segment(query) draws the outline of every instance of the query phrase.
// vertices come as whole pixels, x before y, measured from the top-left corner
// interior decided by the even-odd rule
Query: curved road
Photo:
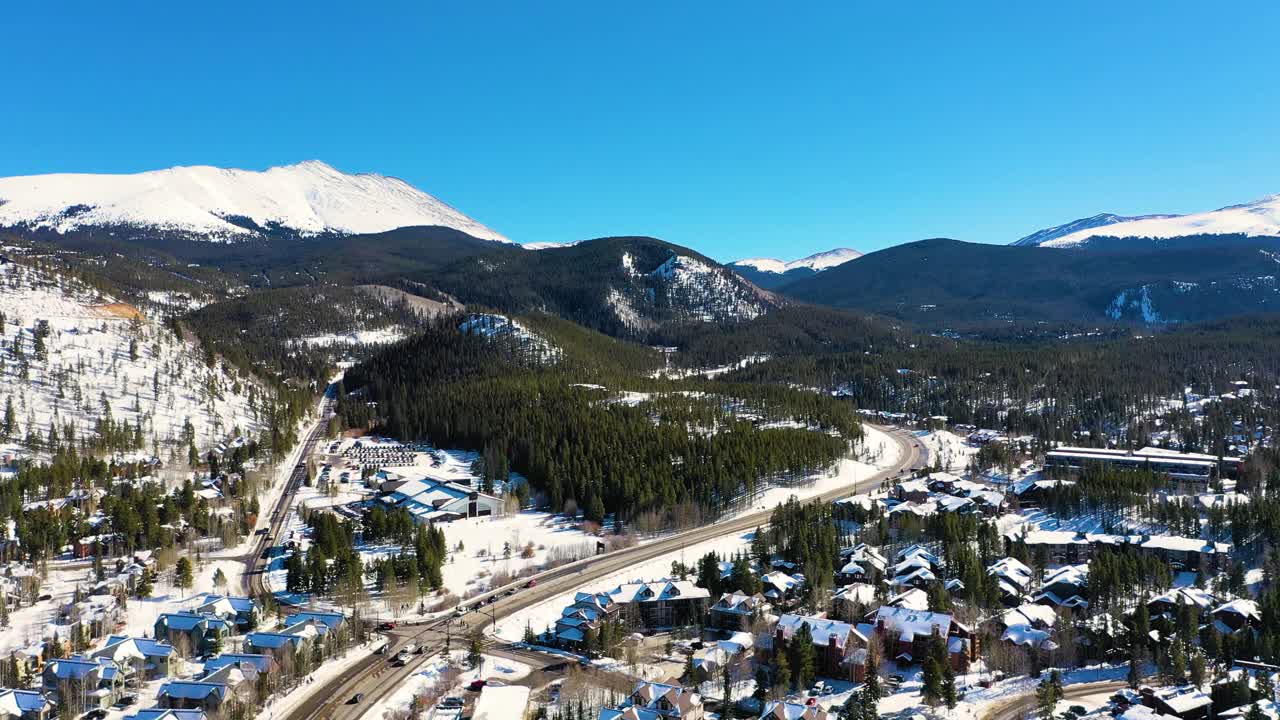
[[[996,706],[983,715],[982,720],[1024,720],[1027,716],[1036,712],[1038,703],[1034,690],[1018,696]],[[1064,685],[1062,701],[1067,701],[1096,695],[1102,693],[1113,693],[1127,687],[1126,682],[1114,681],[1095,682]]]
[[[468,601],[468,605],[482,608],[458,617],[450,616],[395,632],[390,639],[393,649],[407,641],[426,647],[427,651],[414,656],[405,667],[391,667],[390,657],[371,653],[325,687],[304,700],[286,716],[285,720],[311,720],[315,718],[354,720],[361,717],[369,707],[395,690],[429,658],[443,650],[447,641],[455,648],[464,648],[470,634],[484,631],[493,621],[563,594],[573,592],[587,583],[620,572],[631,566],[681,551],[687,547],[725,536],[746,532],[768,523],[772,509],[765,509],[628,548],[574,562],[533,576],[538,581],[534,588],[522,589],[528,578]],[[854,493],[876,488],[881,482],[906,470],[922,468],[927,462],[927,449],[910,432],[881,426],[901,449],[897,464],[860,482],[821,494],[814,499],[827,503]],[[363,701],[357,705],[350,701],[358,693],[364,693]]]

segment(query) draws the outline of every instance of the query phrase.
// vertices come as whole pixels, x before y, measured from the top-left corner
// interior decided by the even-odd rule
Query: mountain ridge
[[[332,234],[371,234],[412,226],[440,226],[455,229],[483,240],[506,243],[511,240],[399,178],[372,173],[344,173],[317,159],[258,171],[200,165],[174,167],[128,174],[63,173],[0,178],[0,227],[67,233],[88,228],[132,227],[209,242],[238,242],[280,235],[304,237]]]

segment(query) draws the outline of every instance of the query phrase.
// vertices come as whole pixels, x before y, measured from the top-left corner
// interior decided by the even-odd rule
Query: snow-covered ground
[[[479,678],[500,680],[509,683],[525,677],[532,671],[529,666],[504,658],[485,655],[479,668],[466,669],[466,652],[457,650],[449,656],[437,656],[398,686],[396,690],[371,707],[366,716],[375,720],[380,720],[390,714],[407,710],[415,697],[431,691],[442,696],[450,694],[461,695],[464,686]],[[449,667],[457,668],[459,674],[448,687],[439,687]]]
[[[0,353],[0,411],[11,401],[17,428],[12,437],[22,439],[33,429],[45,438],[52,424],[62,435],[67,424],[73,425],[78,438],[93,437],[95,422],[109,414],[116,422],[142,423],[143,451],[153,451],[158,443],[162,460],[168,460],[172,451],[185,458],[185,447],[179,442],[185,423],[190,422],[201,451],[238,431],[247,436],[260,430],[266,407],[265,393],[254,381],[227,367],[208,368],[200,350],[134,309],[60,274],[10,262],[0,263],[0,334],[6,341]],[[37,340],[41,324],[47,323],[47,334]],[[21,344],[21,355],[15,350],[14,341]]]
[[[893,467],[900,458],[901,448],[888,433],[864,424],[864,438],[859,451],[858,459],[842,458],[831,470],[811,476],[807,484],[793,487],[774,487],[763,491],[742,513],[771,508],[786,501],[791,496],[804,500],[865,481],[882,470]]]
[[[377,345],[388,344],[399,341],[405,337],[404,329],[394,326],[385,328],[355,330],[345,333],[331,333],[300,338],[297,343],[314,347],[326,347],[336,345]]]
[[[945,471],[954,472],[961,472],[967,469],[972,458],[977,454],[978,448],[969,445],[964,438],[951,432],[943,430],[918,435],[919,440],[928,448],[928,463],[931,467],[940,464]]]

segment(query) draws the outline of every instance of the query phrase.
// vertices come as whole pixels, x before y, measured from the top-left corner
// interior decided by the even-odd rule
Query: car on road
[[[396,624],[392,622],[384,622],[379,624],[377,629],[381,631],[387,631],[396,629]]]
[[[350,704],[359,704],[363,701],[365,696],[364,693],[357,693],[350,699]]]
[[[538,581],[535,579],[531,579],[523,586],[526,588],[533,588],[537,585]]]

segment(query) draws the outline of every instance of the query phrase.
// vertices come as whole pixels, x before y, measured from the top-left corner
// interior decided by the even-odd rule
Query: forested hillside
[[[885,249],[779,289],[782,293],[805,301],[891,316],[933,329],[960,328],[997,322],[1027,325],[1042,321],[1107,323],[1119,321],[1152,325],[1210,320],[1232,315],[1270,311],[1280,308],[1275,259],[1280,240],[1253,237],[1249,243],[1230,243],[1209,248],[1177,243],[1162,249],[1141,251],[1130,247],[1109,251],[985,245],[945,239],[925,240]]]
[[[852,405],[823,395],[784,388],[704,381],[667,381],[639,373],[656,366],[657,354],[548,317],[521,320],[562,349],[555,363],[529,364],[510,336],[498,337],[460,333],[452,320],[432,322],[423,334],[388,349],[346,373],[344,395],[340,407],[345,423],[360,426],[371,425],[398,438],[428,440],[436,445],[485,449],[485,456],[510,458],[510,467],[527,477],[537,499],[557,510],[572,502],[596,521],[611,513],[627,523],[645,516],[714,515],[733,508],[762,483],[791,482],[825,468],[847,453],[862,432]],[[799,427],[769,427],[770,421],[790,420]]]
[[[1154,336],[1010,344],[930,338],[912,346],[885,346],[865,351],[790,354],[747,366],[723,377],[754,383],[794,383],[834,391],[848,397],[863,408],[914,413],[920,416],[945,415],[953,422],[999,428],[1060,442],[1080,442],[1104,429],[1119,429],[1138,446],[1157,429],[1175,428],[1195,446],[1216,453],[1232,430],[1228,413],[1211,405],[1209,420],[1202,426],[1191,422],[1182,406],[1183,391],[1189,387],[1199,394],[1228,393],[1235,381],[1245,382],[1262,396],[1240,401],[1246,405],[1275,406],[1266,400],[1280,379],[1280,323],[1275,316],[1259,316],[1194,326]]]

